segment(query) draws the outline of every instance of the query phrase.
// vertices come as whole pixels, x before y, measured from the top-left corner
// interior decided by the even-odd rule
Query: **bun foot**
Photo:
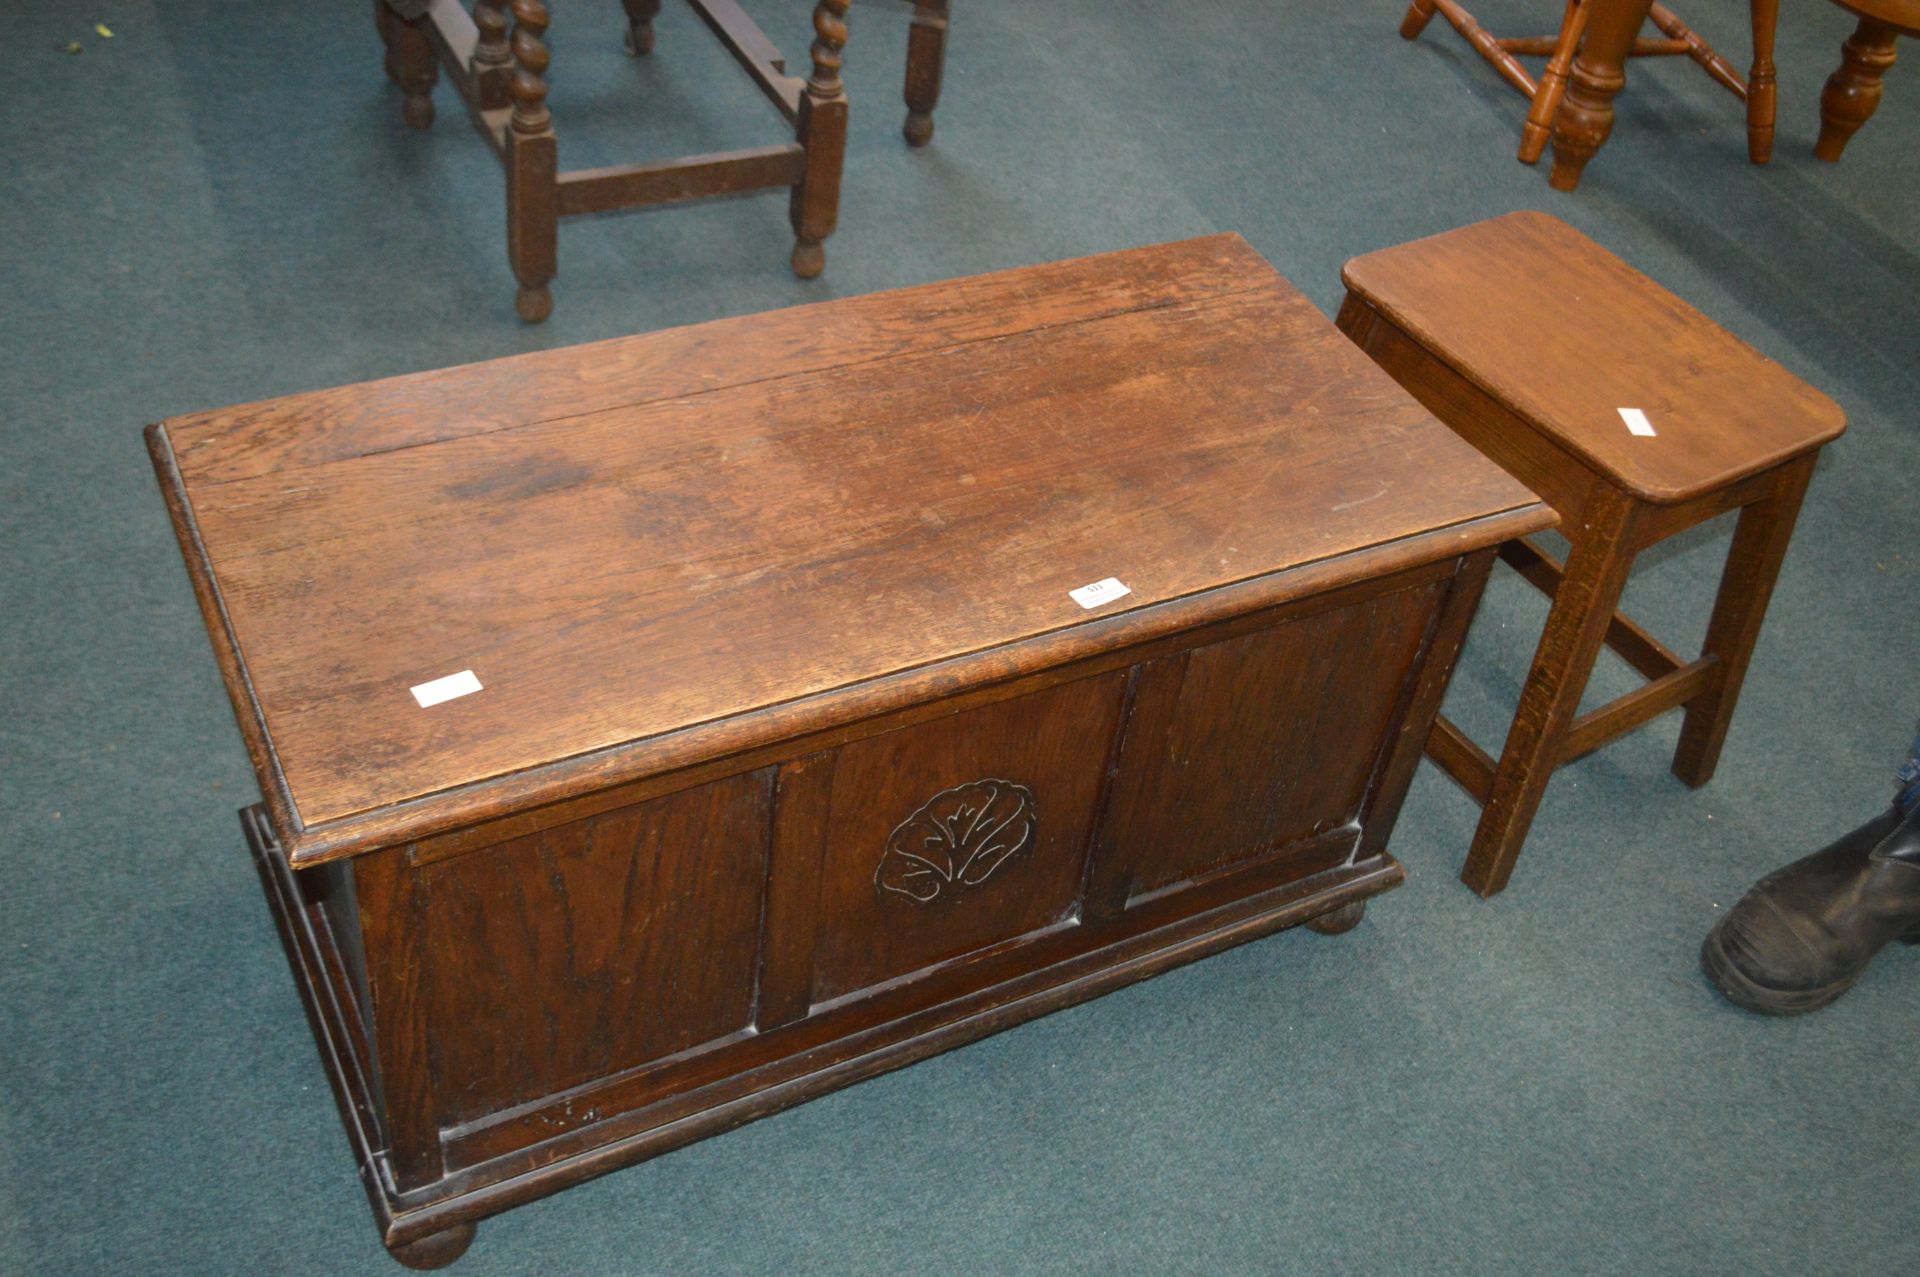
[[[435,118],[435,110],[431,97],[424,95],[407,95],[403,101],[402,114],[406,124],[415,129],[424,131],[430,128]]]
[[[389,1247],[389,1254],[404,1267],[419,1270],[431,1270],[445,1267],[453,1263],[465,1253],[476,1235],[476,1224],[465,1223],[396,1247]]]
[[[926,145],[931,139],[934,133],[934,121],[931,113],[914,110],[908,112],[903,129],[903,134],[909,146],[918,147]]]
[[[624,46],[628,55],[636,58],[650,54],[654,50],[656,39],[651,22],[643,24],[632,24],[627,28],[624,38]]]
[[[802,279],[811,279],[821,275],[826,260],[822,242],[802,239],[796,241],[791,257],[791,266],[796,276]]]
[[[1352,930],[1362,919],[1366,910],[1366,901],[1353,902],[1308,920],[1304,926],[1321,935],[1338,935]]]
[[[550,289],[546,284],[536,287],[520,286],[516,299],[516,310],[521,320],[530,324],[541,323],[549,317],[553,304]]]

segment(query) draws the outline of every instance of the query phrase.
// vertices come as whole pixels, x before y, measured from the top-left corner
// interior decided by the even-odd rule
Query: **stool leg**
[[[1569,0],[1555,49],[1541,77],[1523,128],[1518,158],[1522,163],[1533,164],[1540,158],[1551,135],[1553,120],[1563,99],[1572,62],[1584,32],[1591,5],[1580,0]]]
[[[1783,467],[1771,494],[1741,511],[1709,625],[1704,652],[1719,657],[1719,666],[1710,687],[1688,704],[1672,769],[1675,775],[1694,788],[1705,784],[1713,774],[1815,462],[1815,455]]]
[[[1505,888],[1557,761],[1564,734],[1573,719],[1631,569],[1635,503],[1612,489],[1601,489],[1592,500],[1585,528],[1579,529],[1530,670],[1461,877],[1479,896],[1490,897]]]
[[[1882,96],[1882,78],[1895,61],[1898,29],[1874,18],[1862,17],[1854,34],[1842,45],[1843,63],[1826,82],[1821,99],[1822,128],[1815,147],[1816,158],[1837,163],[1852,135],[1875,113]]]
[[[923,146],[932,138],[934,129],[933,114],[941,91],[949,13],[948,0],[917,0],[909,38],[904,96],[908,108],[903,133],[910,146]]]
[[[1775,130],[1777,95],[1777,79],[1773,56],[1780,0],[1751,0],[1751,17],[1754,59],[1747,80],[1747,120],[1750,162],[1761,165],[1770,161]]]
[[[1435,9],[1434,0],[1412,0],[1408,10],[1399,29],[1402,37],[1409,40],[1416,39],[1434,16]]]
[[[438,78],[438,61],[425,30],[427,18],[405,19],[396,14],[389,14],[383,26],[382,36],[390,36],[386,65],[388,72],[403,91],[403,118],[409,126],[421,130],[430,128],[435,114],[431,95]]]

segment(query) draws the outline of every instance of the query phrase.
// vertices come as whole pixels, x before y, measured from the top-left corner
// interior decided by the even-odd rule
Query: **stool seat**
[[[1347,264],[1339,327],[1431,412],[1553,505],[1572,550],[1564,566],[1531,541],[1506,544],[1500,556],[1554,601],[1498,762],[1443,715],[1436,718],[1426,752],[1484,806],[1462,876],[1482,896],[1504,889],[1553,770],[1674,709],[1686,709],[1672,771],[1693,787],[1712,777],[1819,448],[1842,432],[1845,418],[1835,403],[1573,229],[1541,213],[1516,213],[1355,259]],[[1633,561],[1646,547],[1734,509],[1740,513],[1700,657],[1686,662],[1617,610]],[[1582,716],[1577,711],[1601,647],[1610,647],[1647,680],[1646,685]]]
[[[1820,447],[1843,432],[1846,417],[1837,404],[1569,225],[1540,212],[1518,212],[1353,259],[1342,272],[1348,290],[1542,435],[1639,500],[1659,504],[1689,501]],[[1634,435],[1617,410],[1640,408],[1656,434]]]

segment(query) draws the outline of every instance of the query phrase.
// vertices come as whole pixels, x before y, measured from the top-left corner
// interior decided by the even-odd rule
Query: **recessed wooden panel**
[[[1104,827],[1098,875],[1122,899],[1147,894],[1225,867],[1268,855],[1340,827],[1358,815],[1375,761],[1445,586],[1430,583],[1200,648],[1143,668],[1114,789],[1113,812]]]
[[[1035,931],[1073,916],[1077,908],[1092,825],[1125,688],[1125,672],[1116,671],[845,746],[835,769],[818,919],[813,997],[821,1003]]]
[[[493,850],[422,867],[425,980],[429,980],[438,1049],[435,1089],[446,1125],[465,1121],[738,1032],[750,1024],[765,878],[771,773],[761,770],[503,843]]]

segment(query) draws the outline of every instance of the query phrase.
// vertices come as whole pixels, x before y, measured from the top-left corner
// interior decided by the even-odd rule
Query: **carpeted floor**
[[[1582,228],[1841,401],[1853,423],[1817,476],[1717,780],[1693,793],[1668,776],[1669,720],[1587,759],[1558,777],[1508,894],[1482,903],[1454,880],[1475,812],[1427,767],[1393,842],[1412,879],[1341,940],[1288,932],[487,1222],[462,1273],[1919,1273],[1920,949],[1890,951],[1842,1003],[1805,1021],[1767,1022],[1716,1001],[1695,968],[1700,935],[1752,878],[1874,813],[1914,726],[1920,550],[1920,77],[1896,67],[1884,106],[1838,167],[1812,160],[1817,95],[1851,19],[1815,0],[1785,6],[1777,160],[1747,165],[1739,105],[1681,60],[1636,65],[1613,141],[1570,198],[1512,159],[1523,103],[1439,23],[1415,46],[1396,38],[1397,5],[1267,0],[959,0],[938,138],[919,154],[898,139],[903,9],[859,5],[847,69],[855,106],[842,221],[822,280],[793,280],[780,195],[566,225],[553,320],[534,329],[513,320],[497,170],[442,93],[442,124],[424,136],[402,128],[363,3],[14,5],[0,144],[0,970],[0,1272],[389,1274],[232,812],[256,792],[139,438],[161,416],[361,379],[1225,229],[1238,230],[1329,311],[1347,256],[1518,207],[1546,208]],[[554,101],[568,167],[776,140],[778,123],[682,8],[668,9],[656,58],[636,66],[618,53],[616,4],[556,6]],[[1498,741],[1545,609],[1507,575],[1490,591],[1449,704],[1485,741]],[[1651,553],[1629,601],[1678,647],[1696,642],[1729,527],[1718,523]],[[1695,0],[1695,25],[1743,59],[1743,4]],[[749,3],[790,53],[804,49],[805,0]],[[1508,32],[1547,25],[1558,5],[1485,0],[1487,22]],[[1610,665],[1595,694],[1629,685]]]

